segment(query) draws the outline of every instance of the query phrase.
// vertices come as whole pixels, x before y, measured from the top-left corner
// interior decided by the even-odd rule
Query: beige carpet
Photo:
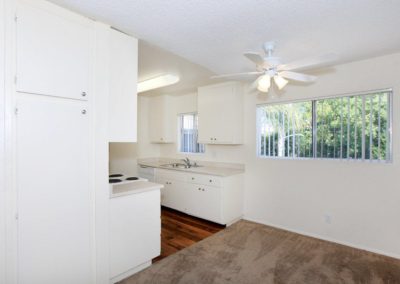
[[[400,283],[400,260],[390,258],[332,243],[296,234],[247,221],[241,221],[228,228],[196,244],[160,261],[149,268],[121,282],[125,284],[142,283],[248,283],[369,283]]]

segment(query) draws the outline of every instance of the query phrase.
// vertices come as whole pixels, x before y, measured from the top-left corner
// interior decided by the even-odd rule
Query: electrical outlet
[[[332,223],[332,220],[331,215],[327,214],[324,215],[325,223],[330,224]]]

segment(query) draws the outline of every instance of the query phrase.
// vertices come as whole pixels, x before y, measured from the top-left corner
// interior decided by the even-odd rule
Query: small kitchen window
[[[205,145],[198,143],[198,118],[197,113],[187,113],[179,115],[179,127],[178,131],[179,135],[179,151],[183,153],[205,153]]]

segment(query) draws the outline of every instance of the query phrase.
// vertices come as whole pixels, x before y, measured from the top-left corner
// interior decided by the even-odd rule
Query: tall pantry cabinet
[[[16,17],[16,110],[16,131],[17,217],[18,223],[17,235],[18,253],[17,257],[18,283],[92,283],[93,229],[93,212],[90,162],[91,156],[91,92],[93,72],[94,28],[90,20],[51,5],[37,6],[29,2],[18,2]]]
[[[110,85],[121,86],[118,82],[110,79],[111,44],[116,32],[106,25],[93,21],[43,0],[5,0],[5,17],[1,19],[5,24],[5,63],[3,67],[5,72],[5,106],[6,114],[5,133],[7,169],[5,194],[7,229],[6,266],[0,261],[0,271],[5,271],[5,278],[1,274],[0,281],[8,284],[65,283],[84,284],[109,282],[108,252],[108,201],[109,196],[108,171],[109,112],[117,113],[118,109],[109,110]],[[129,97],[124,89],[116,93],[129,98],[134,104],[129,107],[130,116],[136,121],[136,78],[132,78],[133,84],[127,85],[133,93]],[[130,46],[124,46],[124,41],[118,41],[122,48],[133,48],[129,62],[134,66],[128,70],[136,77],[137,57],[137,40],[132,38]],[[136,128],[130,135],[129,140],[136,140]]]

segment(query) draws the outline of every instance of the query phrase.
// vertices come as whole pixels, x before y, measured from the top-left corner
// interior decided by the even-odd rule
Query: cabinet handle
[[[83,92],[81,93],[82,97],[86,97],[87,93],[85,92]]]
[[[204,187],[202,190],[203,191],[205,191]]]
[[[201,189],[202,188],[198,188],[199,192]]]
[[[192,177],[192,181],[193,180],[196,178]]]
[[[81,111],[82,114],[86,114],[87,112],[85,109]]]
[[[212,181],[210,178],[209,182],[211,183]]]

